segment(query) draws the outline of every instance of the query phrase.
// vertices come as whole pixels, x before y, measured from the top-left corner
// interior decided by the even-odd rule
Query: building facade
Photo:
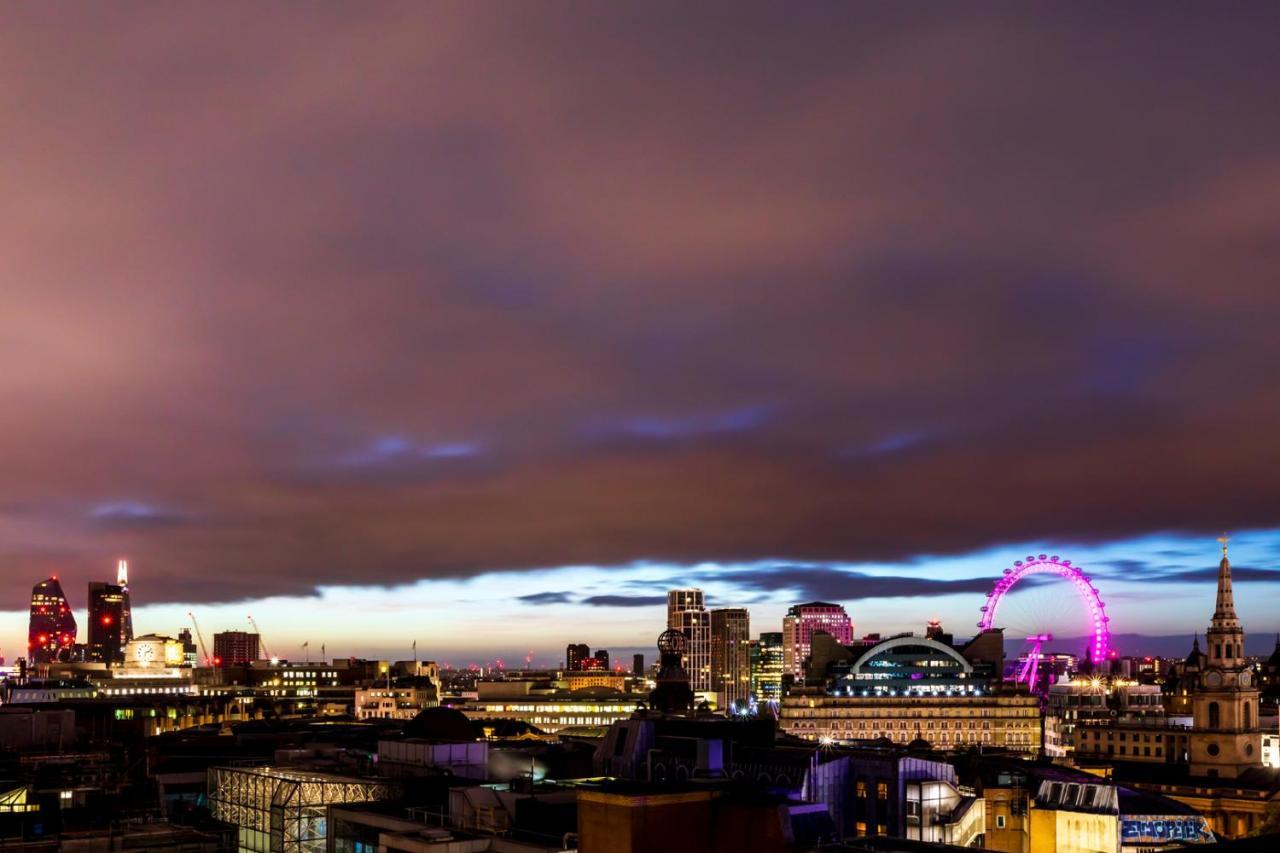
[[[751,647],[751,690],[753,698],[759,703],[776,702],[781,698],[781,685],[784,668],[784,657],[783,636],[781,632],[763,632]]]
[[[749,612],[744,608],[725,608],[711,610],[712,672],[711,687],[719,696],[720,707],[727,709],[748,705],[751,696],[750,635]]]
[[[30,604],[28,649],[31,662],[38,664],[69,659],[75,644],[77,631],[76,621],[57,577],[53,576],[33,586]]]
[[[710,613],[705,608],[703,593],[701,589],[677,589],[668,592],[668,629],[681,631],[689,639],[683,667],[689,674],[691,688],[696,692],[710,692],[712,688],[711,631]]]
[[[575,644],[570,643],[566,646],[565,667],[566,671],[575,671],[583,669],[583,662],[590,657],[590,649],[588,645],[579,643]]]
[[[226,631],[213,634],[213,643],[214,665],[224,667],[250,664],[260,659],[260,636],[255,633],[240,631]]]
[[[124,653],[124,667],[139,669],[168,669],[186,667],[186,657],[184,645],[180,640],[163,635],[149,634],[128,640]]]
[[[779,723],[782,732],[813,741],[834,744],[885,739],[901,745],[922,739],[938,750],[957,750],[980,745],[1033,754],[1039,751],[1042,735],[1042,720],[1037,697],[1026,693],[967,695],[858,696],[802,694],[785,695],[780,702]]]
[[[1280,772],[1264,766],[1258,713],[1259,691],[1253,680],[1253,669],[1244,656],[1244,632],[1234,608],[1231,568],[1224,535],[1217,575],[1216,603],[1202,652],[1198,642],[1174,683],[1180,708],[1190,704],[1192,726],[1175,730],[1168,726],[1157,733],[1163,736],[1163,756],[1156,757],[1153,737],[1151,760],[1146,758],[1147,740],[1136,745],[1142,754],[1135,759],[1132,732],[1115,732],[1128,735],[1126,753],[1120,753],[1118,736],[1114,754],[1107,754],[1114,778],[1174,799],[1203,814],[1215,835],[1238,837],[1258,831],[1280,805]],[[1154,767],[1151,762],[1168,758],[1171,748],[1175,761]],[[1078,737],[1077,756],[1084,756],[1083,737]]]
[[[413,720],[423,709],[438,706],[437,688],[426,679],[406,679],[407,683],[396,683],[389,686],[373,686],[357,689],[354,703],[356,719],[379,719]]]
[[[125,589],[118,584],[102,582],[90,582],[88,586],[88,656],[90,660],[114,666],[123,662],[124,648],[128,640],[125,616],[126,604]]]
[[[120,587],[122,596],[121,613],[122,643],[126,644],[134,638],[130,594],[128,584],[128,565],[127,560],[118,560],[116,585]]]
[[[1206,662],[1192,699],[1193,727],[1189,743],[1192,776],[1235,778],[1247,769],[1261,766],[1261,736],[1258,723],[1259,690],[1252,679],[1252,668],[1245,659],[1243,629],[1234,607],[1231,570],[1225,535],[1222,539],[1222,556],[1219,566],[1216,605],[1206,636]]]
[[[841,645],[848,645],[852,642],[854,626],[851,619],[841,605],[824,602],[811,602],[792,606],[788,611],[783,621],[784,671],[802,682],[805,675],[805,662],[810,654],[810,646],[813,633],[819,631],[829,634]]]

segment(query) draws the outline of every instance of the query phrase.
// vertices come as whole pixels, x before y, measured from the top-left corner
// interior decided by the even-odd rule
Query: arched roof
[[[893,649],[906,646],[919,647],[926,647],[954,660],[961,666],[963,673],[973,673],[973,667],[960,653],[950,646],[930,638],[913,636],[905,636],[888,639],[871,647],[856,660],[851,670],[852,674],[860,674],[865,663],[882,654]]]

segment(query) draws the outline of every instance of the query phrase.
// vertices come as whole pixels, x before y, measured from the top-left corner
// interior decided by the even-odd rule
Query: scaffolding
[[[366,803],[390,798],[391,790],[387,784],[329,774],[277,767],[215,767],[208,770],[209,803],[213,816],[237,827],[237,849],[246,853],[321,853],[327,846],[327,806],[335,804]]]

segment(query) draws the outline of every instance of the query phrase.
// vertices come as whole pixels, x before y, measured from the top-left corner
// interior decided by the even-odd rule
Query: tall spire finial
[[[1214,629],[1226,627],[1236,630],[1240,627],[1234,608],[1231,565],[1227,556],[1228,535],[1224,533],[1218,540],[1222,545],[1223,555],[1219,565],[1218,576],[1216,605],[1211,625]]]

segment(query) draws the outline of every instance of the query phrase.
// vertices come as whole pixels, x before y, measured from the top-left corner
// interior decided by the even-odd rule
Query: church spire
[[[1229,538],[1225,532],[1218,540],[1222,546],[1222,557],[1219,567],[1216,606],[1211,625],[1216,628],[1228,628],[1235,629],[1239,627],[1239,621],[1235,611],[1232,588],[1231,567],[1228,557],[1228,546]]]

